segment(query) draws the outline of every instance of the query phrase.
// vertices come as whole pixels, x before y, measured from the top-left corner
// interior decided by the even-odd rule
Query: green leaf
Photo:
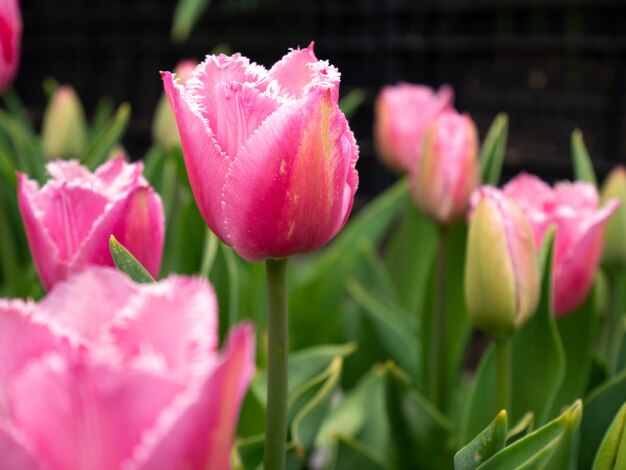
[[[437,236],[435,225],[429,218],[417,210],[413,201],[409,199],[405,202],[404,212],[398,224],[394,229],[386,245],[384,255],[388,270],[391,274],[398,289],[400,302],[409,312],[417,312],[421,302],[423,302],[436,249]]]
[[[176,42],[183,42],[188,38],[193,28],[199,20],[203,13],[210,4],[210,0],[178,0],[174,13],[171,34],[172,39]]]
[[[608,470],[619,469],[626,461],[626,403],[624,403],[615,417],[605,435],[598,449],[593,465],[592,470]]]
[[[546,422],[563,379],[565,364],[563,348],[552,312],[552,296],[553,230],[546,236],[540,257],[543,274],[541,300],[535,315],[512,337],[512,388],[514,392],[509,416],[514,423],[529,411],[534,414],[536,424],[541,425]],[[462,425],[461,442],[467,442],[487,425],[493,416],[499,411],[496,406],[496,365],[493,347],[489,347],[482,359],[477,372],[474,387],[470,395]]]
[[[460,375],[460,370],[465,353],[470,331],[469,317],[466,309],[464,293],[464,265],[467,234],[467,226],[463,221],[447,228],[448,233],[444,240],[447,245],[448,261],[446,269],[447,289],[445,293],[446,301],[445,335],[443,342],[446,346],[446,355],[445,362],[446,370],[445,379],[446,383],[442,401],[444,411],[448,414],[451,408],[452,391],[457,388]],[[435,265],[437,261],[435,255],[433,259],[426,292],[419,313],[419,318],[421,322],[418,326],[422,332],[422,349],[421,354],[423,358],[427,358],[431,355],[432,325],[435,313]],[[430,361],[424,361],[423,367],[425,379],[423,383],[428,383]],[[494,410],[474,435],[485,427],[498,410]]]
[[[320,388],[316,390],[315,396],[304,403],[292,420],[290,428],[291,432],[291,438],[295,445],[297,454],[301,454],[302,449],[305,456],[311,450],[318,432],[330,408],[333,395],[338,385],[342,367],[342,357],[336,357],[331,363],[329,367],[323,374],[323,382]]]
[[[34,177],[42,185],[47,178],[45,170],[45,161],[39,137],[38,137],[30,126],[12,117],[2,110],[0,110],[0,135],[3,133],[11,144],[13,148],[9,150],[9,156],[13,156],[16,169],[25,173],[31,177]]]
[[[455,454],[454,461],[454,466],[455,470],[473,470],[503,448],[504,448],[507,436],[508,428],[508,420],[506,410],[501,410],[494,420],[486,428],[464,447]]]
[[[95,169],[106,160],[114,146],[119,143],[127,127],[130,118],[131,106],[127,103],[123,103],[118,109],[113,117],[92,140],[86,153],[82,161],[88,168]]]
[[[114,105],[113,100],[109,97],[103,97],[99,99],[97,105],[93,115],[91,127],[90,132],[91,137],[95,136],[104,129],[108,122],[111,118],[113,114],[114,109]]]
[[[581,429],[581,445],[579,451],[579,468],[583,469],[591,468],[597,450],[602,440],[614,417],[618,412],[623,404],[626,396],[626,369],[618,375],[594,389],[589,395],[585,403],[585,411],[582,422]]]
[[[507,444],[510,444],[529,434],[533,430],[534,424],[534,415],[532,412],[528,412],[510,429],[506,437]]]
[[[124,246],[119,243],[113,235],[111,235],[109,242],[110,253],[117,268],[128,275],[133,281],[140,283],[146,283],[157,282],[150,274],[143,266]]]
[[[582,410],[582,403],[578,401],[559,417],[527,436],[504,448],[477,468],[483,470],[546,468],[564,468],[562,467],[545,466],[564,440],[572,436],[580,421]]]
[[[571,150],[573,161],[574,173],[576,180],[587,182],[597,186],[597,179],[595,174],[590,156],[584,142],[582,131],[575,129],[571,136]]]
[[[336,357],[345,357],[355,351],[356,345],[351,343],[343,345],[329,345],[319,346],[295,352],[290,355],[288,363],[288,374],[289,378],[288,391],[289,400],[292,401],[292,397],[308,385],[307,383],[327,370]],[[261,399],[261,403],[265,405],[267,393],[267,376],[265,370],[254,379],[252,387]]]
[[[336,457],[333,468],[336,470],[352,469],[367,470],[389,470],[390,466],[374,454],[371,451],[366,444],[350,437],[340,436],[337,441]]]
[[[593,349],[593,343],[595,336],[597,319],[594,307],[595,289],[577,310],[557,319],[557,326],[564,348],[566,368],[564,378],[551,410],[553,415],[558,414],[562,408],[584,394],[591,369],[591,360]]]
[[[347,119],[350,119],[356,112],[365,100],[365,93],[362,89],[358,88],[352,90],[346,95],[339,100],[339,107],[343,112]]]
[[[405,469],[422,468],[444,468],[449,465],[453,455],[452,430],[452,424],[438,411],[434,405],[412,388],[410,379],[392,363],[388,363],[386,378],[387,389],[386,404],[389,418],[395,464],[395,468]]]
[[[480,153],[479,160],[482,172],[482,184],[497,185],[499,181],[506,148],[508,132],[508,116],[504,113],[500,113],[495,118],[483,142]]]
[[[406,319],[406,315],[399,313],[393,307],[374,297],[357,282],[352,280],[348,282],[347,287],[350,294],[363,309],[368,318],[373,324],[373,329],[378,339],[382,343],[390,358],[399,364],[414,378],[421,377],[420,365],[418,359],[418,335],[416,329]]]

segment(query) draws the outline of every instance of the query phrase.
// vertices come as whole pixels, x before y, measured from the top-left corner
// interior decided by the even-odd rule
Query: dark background
[[[130,101],[133,111],[130,126],[123,143],[132,158],[140,158],[150,145],[150,125],[153,110],[162,91],[158,70],[171,70],[181,58],[201,59],[221,42],[268,67],[292,47],[305,46],[314,39],[317,56],[337,66],[342,74],[342,95],[354,88],[363,88],[367,100],[350,121],[360,147],[361,200],[372,197],[395,179],[376,160],[371,140],[372,102],[381,86],[403,80],[435,86],[448,82],[455,88],[457,109],[471,113],[483,137],[493,117],[501,110],[510,116],[509,142],[505,164],[505,179],[523,168],[549,180],[571,178],[569,139],[573,129],[582,129],[597,171],[601,177],[615,164],[626,159],[626,77],[623,69],[626,56],[626,1],[504,0],[213,0],[186,42],[176,45],[169,36],[175,3],[161,0],[125,1],[120,0],[22,1],[24,27],[22,61],[15,88],[38,122],[46,100],[41,86],[44,79],[51,76],[78,89],[89,117],[101,95],[110,95],[116,103]]]

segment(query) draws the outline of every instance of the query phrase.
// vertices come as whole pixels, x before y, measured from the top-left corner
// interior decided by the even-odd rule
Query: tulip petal
[[[247,83],[255,87],[261,92],[265,91],[270,81],[270,77],[264,67],[250,62],[248,58],[236,53],[231,56],[221,55],[210,55],[206,57],[205,61],[198,65],[192,74],[192,78],[186,81],[184,87],[187,98],[191,98],[195,104],[194,108],[208,124],[209,128],[214,131],[218,129],[219,109],[217,103],[220,98],[217,85],[221,83]]]
[[[109,366],[89,363],[80,357],[72,358],[51,354],[35,362],[12,384],[10,396],[15,426],[28,435],[39,460],[47,463],[47,468],[62,470],[84,469],[103,470],[118,468],[121,461],[129,456],[134,445],[138,442],[143,431],[153,425],[160,410],[171,402],[182,386],[164,377],[130,369],[116,369]],[[45,400],[40,397],[45,390]]]
[[[181,468],[192,469],[230,469],[229,458],[240,405],[254,371],[254,334],[251,325],[243,325],[238,327],[231,333],[218,364],[210,366],[203,381],[187,389],[170,408],[165,410],[159,419],[158,425],[145,436],[141,445],[136,449],[132,463],[127,463],[127,469]]]
[[[250,84],[232,83],[221,83],[216,84],[217,97],[216,95],[217,111],[215,132],[217,142],[227,155],[236,156],[241,148],[248,140],[250,136],[267,117],[277,109],[279,104],[276,99],[259,91]]]
[[[309,94],[305,99],[284,105],[274,113],[257,129],[231,166],[223,194],[225,222],[229,236],[227,242],[244,258],[253,261],[269,257],[281,257],[313,249],[329,241],[345,221],[347,213],[351,207],[351,198],[356,190],[357,177],[354,167],[357,153],[345,117],[333,101],[329,90]]]
[[[270,69],[269,74],[278,82],[281,95],[285,97],[299,99],[316,88],[332,89],[333,100],[337,102],[340,77],[338,70],[326,61],[319,61],[314,52],[314,45],[312,41],[306,49],[293,49],[287,54]]]
[[[581,219],[576,215],[568,224],[561,220],[556,235],[555,267],[554,280],[554,307],[555,315],[562,315],[572,311],[585,300],[592,286],[602,252],[603,244],[603,229],[609,217],[618,209],[620,204],[617,200],[612,200],[581,223]]]
[[[221,188],[223,188],[229,161],[227,154],[221,150],[207,122],[201,115],[197,104],[184,92],[182,87],[174,83],[172,75],[168,72],[164,72],[162,76],[166,94],[175,115],[181,139],[187,171],[194,196],[204,219],[210,228],[222,241],[226,240],[222,211]]]
[[[55,286],[46,298],[39,303],[37,311],[44,321],[57,325],[78,335],[81,341],[91,343],[97,341],[104,327],[113,321],[117,312],[123,309],[137,292],[138,288],[126,275],[112,268],[102,267],[92,267]]]
[[[18,203],[30,249],[38,275],[44,288],[48,291],[56,280],[68,277],[65,265],[59,262],[59,250],[53,243],[44,226],[40,221],[42,213],[37,204],[39,188],[36,182],[29,180],[25,174],[18,172]]]
[[[518,205],[523,209],[532,227],[536,246],[540,247],[546,231],[552,222],[550,215],[545,212],[544,206],[552,201],[552,189],[544,182],[535,176],[522,172],[503,187],[504,194],[515,200]]]
[[[11,413],[10,406],[7,396],[7,388],[15,376],[31,361],[49,352],[59,348],[60,342],[48,326],[34,318],[35,305],[19,301],[9,301],[0,299],[0,422]]]
[[[23,437],[17,434],[15,430],[9,429],[6,424],[0,421],[0,470],[41,470],[42,468],[37,461],[29,446]]]
[[[146,363],[146,357],[156,369],[167,374],[172,370],[174,376],[186,377],[197,372],[197,368],[214,357],[218,342],[217,321],[218,323],[217,303],[213,289],[208,282],[200,279],[177,277],[171,277],[157,284],[146,284],[140,286],[138,295],[129,307],[107,328],[106,341],[115,351],[122,366],[141,366]]]
[[[151,187],[138,188],[129,198],[125,216],[122,238],[119,238],[124,247],[143,265],[154,278],[158,278],[161,263],[162,249],[164,243],[165,229],[164,211],[160,197]]]

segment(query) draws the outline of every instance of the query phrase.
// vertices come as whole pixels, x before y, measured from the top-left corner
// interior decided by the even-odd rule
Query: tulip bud
[[[478,163],[478,137],[475,125],[470,117],[453,111],[449,111],[439,116],[431,125],[425,137],[422,157],[411,171],[411,190],[414,201],[421,210],[442,224],[448,224],[462,218],[465,214],[468,206],[470,194],[478,186],[480,179]]]
[[[473,211],[469,225],[465,271],[465,299],[470,318],[475,327],[486,332],[497,339],[505,339],[528,320],[534,312],[538,304],[540,293],[540,275],[532,229],[522,209],[513,201],[494,188],[484,187],[472,196]]]
[[[152,133],[153,139],[157,144],[163,148],[168,149],[175,146],[180,146],[180,140],[175,117],[164,93],[159,100],[153,119],[152,126]],[[179,62],[175,70],[175,75],[178,80],[178,83],[183,84],[191,77],[193,71],[197,64],[189,60]]]
[[[609,268],[613,268],[622,269],[626,268],[626,208],[623,207],[626,202],[626,168],[623,166],[618,166],[611,171],[603,185],[601,193],[601,204],[603,205],[612,199],[617,199],[622,201],[622,205],[608,221],[604,230],[604,237],[605,243],[602,261],[605,266]]]
[[[437,92],[426,86],[403,83],[393,86],[387,86],[382,89],[375,102],[375,121],[373,130],[377,152],[383,162],[391,169],[401,173],[408,171],[421,157],[424,136],[431,122],[444,111],[452,110],[453,92],[449,86],[442,86]]]
[[[83,107],[74,89],[70,85],[59,86],[52,96],[44,113],[42,128],[42,142],[44,153],[48,159],[69,159],[82,157],[87,147],[87,126]]]
[[[0,2],[0,94],[7,90],[13,82],[19,65],[22,28],[21,14],[18,0],[5,0]]]

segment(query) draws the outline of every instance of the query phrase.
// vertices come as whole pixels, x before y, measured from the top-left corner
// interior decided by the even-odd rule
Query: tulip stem
[[[433,314],[431,320],[431,332],[429,362],[430,360],[429,375],[430,399],[437,408],[442,410],[445,402],[444,397],[446,381],[446,346],[445,342],[446,330],[447,302],[447,280],[448,246],[447,227],[439,225],[438,238],[435,266],[435,293]]]
[[[497,368],[497,402],[498,410],[506,410],[510,411],[511,387],[511,342],[508,338],[495,340]]]
[[[623,317],[622,315],[621,296],[619,274],[615,272],[608,273],[609,303],[609,308],[605,326],[606,350],[606,361],[610,377],[617,372],[617,363],[624,332],[623,326],[619,324]]]
[[[285,462],[285,446],[287,435],[287,390],[288,376],[287,372],[288,338],[287,280],[287,258],[283,259],[267,259],[266,264],[268,291],[268,357],[267,372],[268,376],[266,426],[264,464],[264,469],[283,470]]]

